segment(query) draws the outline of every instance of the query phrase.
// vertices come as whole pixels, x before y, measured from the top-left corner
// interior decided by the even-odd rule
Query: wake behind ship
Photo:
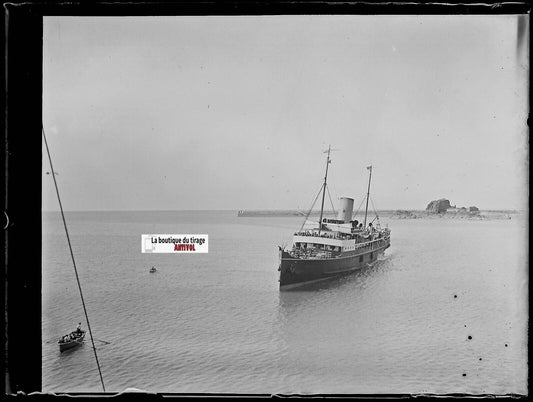
[[[377,213],[375,219],[377,223],[375,227],[371,221],[367,226],[367,217],[372,167],[366,167],[370,172],[364,220],[361,224],[352,218],[354,199],[345,197],[340,199],[340,209],[335,219],[323,218],[323,210],[327,179],[330,149],[328,153],[324,183],[319,193],[322,192],[322,203],[320,219],[316,226],[307,230],[302,230],[306,222],[302,226],[298,232],[294,233],[292,248],[286,249],[279,247],[280,260],[279,269],[280,275],[280,290],[287,290],[353,272],[371,264],[390,246],[390,230],[387,228],[381,229]]]

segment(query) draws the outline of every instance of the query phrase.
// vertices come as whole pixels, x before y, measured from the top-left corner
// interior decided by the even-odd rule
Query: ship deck
[[[390,236],[385,236],[369,241],[360,242],[357,238],[345,239],[337,239],[328,237],[316,236],[308,236],[294,235],[294,244],[299,246],[289,250],[284,250],[285,252],[281,259],[308,260],[341,259],[365,254],[384,247],[390,244]],[[301,247],[303,243],[306,247]]]

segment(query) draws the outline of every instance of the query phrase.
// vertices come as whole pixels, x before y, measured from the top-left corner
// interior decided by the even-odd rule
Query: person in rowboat
[[[79,322],[77,326],[76,331],[77,334],[81,334],[82,330],[81,329],[81,322]]]

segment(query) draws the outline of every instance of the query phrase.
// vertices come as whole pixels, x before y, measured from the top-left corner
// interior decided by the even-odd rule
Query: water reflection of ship
[[[376,283],[386,279],[389,277],[382,278],[390,269],[392,262],[391,255],[387,255],[382,254],[376,261],[370,264],[364,269],[356,270],[352,274],[348,275],[337,276],[330,279],[309,284],[297,288],[290,291],[284,291],[278,292],[278,313],[282,316],[284,320],[290,320],[294,318],[294,314],[298,314],[309,309],[313,310],[315,305],[326,305],[330,303],[338,303],[342,300],[349,300],[353,301],[359,299],[359,297],[366,298],[368,292],[376,288]]]
[[[386,228],[382,229],[379,222],[379,218],[376,213],[377,224],[373,226],[372,222],[367,225],[368,203],[370,195],[370,189],[372,166],[368,166],[369,178],[364,219],[364,224],[352,219],[354,199],[345,197],[340,199],[341,203],[336,219],[323,218],[324,202],[327,185],[327,178],[331,149],[328,149],[324,182],[306,218],[299,231],[294,233],[292,248],[279,247],[280,261],[278,270],[280,274],[280,290],[287,290],[321,281],[354,272],[375,262],[380,254],[384,252],[390,245],[390,230]],[[302,230],[313,207],[320,193],[322,193],[322,202],[319,221],[316,226],[308,230]]]

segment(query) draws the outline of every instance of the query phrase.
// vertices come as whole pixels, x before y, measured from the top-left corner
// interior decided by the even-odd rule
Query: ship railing
[[[372,240],[368,242],[360,243],[355,244],[355,249],[357,250],[367,248],[371,248],[369,249],[373,250],[380,247],[386,243],[389,238],[387,237],[383,237],[381,238]]]
[[[295,232],[294,235],[297,236],[311,237],[322,238],[326,238],[340,240],[351,240],[355,238],[349,235],[346,236],[329,234],[328,232],[320,234],[307,231],[305,232]]]
[[[341,253],[329,250],[317,249],[308,249],[297,248],[290,250],[289,254],[294,257],[299,258],[328,258],[337,257],[341,255]],[[374,250],[379,248],[386,244],[389,240],[389,236],[385,236],[380,238],[365,242],[355,244],[355,250],[359,251],[370,250]]]
[[[288,253],[293,257],[298,258],[314,258],[318,259],[323,258],[325,259],[334,257],[337,254],[330,251],[320,250],[308,250],[294,249],[296,250],[292,250]]]
[[[368,236],[370,233],[366,231],[355,234],[347,234],[343,235],[335,234],[327,232],[324,232],[319,235],[318,233],[309,231],[303,231],[299,232],[295,232],[294,235],[297,236],[311,237],[322,238],[326,238],[342,240],[350,240],[357,239],[359,236],[364,235]],[[390,237],[390,230],[384,229],[381,233],[381,239]],[[378,240],[377,238],[373,240]],[[376,232],[373,233],[376,235]]]

